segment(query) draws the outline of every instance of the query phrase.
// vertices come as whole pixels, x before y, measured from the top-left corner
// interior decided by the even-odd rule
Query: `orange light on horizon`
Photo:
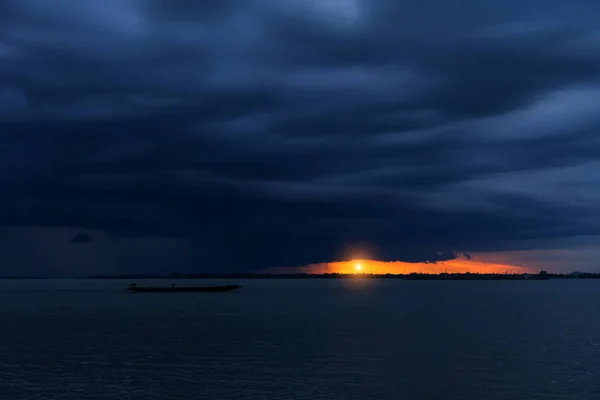
[[[356,262],[355,265],[355,271],[358,273],[362,272],[363,268],[363,266],[361,262]]]
[[[491,256],[487,261],[485,256],[473,255],[471,258],[461,257],[449,260],[429,263],[413,263],[397,261],[388,262],[365,259],[313,264],[298,268],[279,268],[270,270],[270,272],[283,273],[298,273],[321,274],[331,273],[346,274],[402,274],[419,273],[428,274],[451,273],[479,273],[494,274],[517,273],[533,273],[533,269],[507,263],[507,260],[500,260]]]

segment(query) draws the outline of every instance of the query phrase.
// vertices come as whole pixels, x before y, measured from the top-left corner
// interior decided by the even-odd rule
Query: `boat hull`
[[[225,285],[223,286],[215,286],[193,287],[144,287],[142,286],[128,287],[127,290],[134,292],[166,293],[181,292],[187,293],[196,292],[227,292],[239,289],[243,286],[237,285]]]

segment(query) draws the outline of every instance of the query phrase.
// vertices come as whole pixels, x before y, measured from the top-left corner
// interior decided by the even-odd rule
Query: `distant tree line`
[[[176,273],[164,275],[151,274],[96,275],[87,276],[86,279],[341,279],[361,277],[368,278],[402,279],[407,280],[538,280],[561,279],[600,279],[600,274],[593,273],[552,274],[542,269],[538,274],[518,273],[499,274],[493,273],[445,273],[431,274],[421,273],[399,274],[371,274],[367,273],[351,274],[334,273],[318,274],[299,273],[291,274],[271,274],[249,273],[211,274],[207,273],[197,274],[186,274]]]

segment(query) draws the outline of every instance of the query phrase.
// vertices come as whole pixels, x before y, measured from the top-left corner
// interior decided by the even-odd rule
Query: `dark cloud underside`
[[[0,205],[0,223],[10,226],[33,225],[105,230],[111,234],[179,237],[196,244],[191,259],[226,269],[254,269],[329,261],[345,256],[347,249],[367,243],[376,259],[430,262],[453,257],[453,251],[491,251],[531,240],[552,241],[599,233],[597,216],[600,109],[600,25],[596,19],[600,6],[591,1],[465,1],[459,6],[443,1],[379,1],[339,0],[327,2],[239,0],[215,1],[106,0],[102,2],[10,0],[0,3]]]

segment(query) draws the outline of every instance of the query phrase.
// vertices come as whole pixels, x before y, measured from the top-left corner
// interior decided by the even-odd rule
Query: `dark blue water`
[[[409,282],[386,280],[375,281],[259,280],[242,281],[244,288],[238,292],[219,294],[139,294],[123,292],[126,281],[45,280],[41,281],[0,281],[0,400],[75,399],[395,399],[532,399],[600,399],[600,282],[588,281]]]

